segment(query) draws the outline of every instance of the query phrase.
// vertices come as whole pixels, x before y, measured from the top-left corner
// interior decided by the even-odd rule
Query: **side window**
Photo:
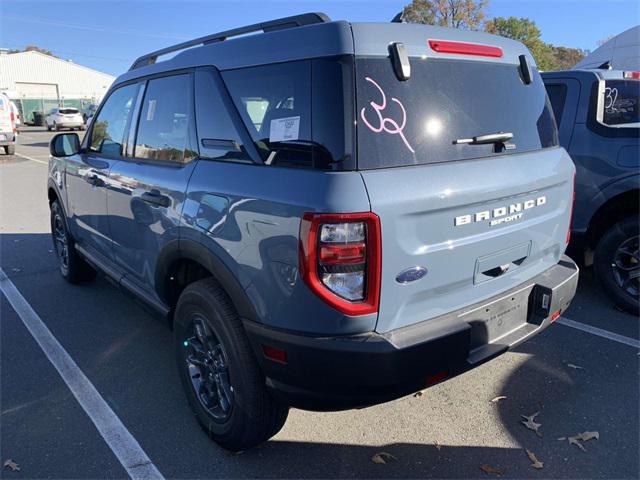
[[[92,151],[108,156],[122,156],[122,147],[124,136],[139,87],[139,84],[132,84],[120,88],[114,91],[105,102],[98,115],[93,123],[89,148]]]
[[[563,84],[549,84],[545,85],[552,107],[556,121],[557,125],[560,126],[563,111],[566,100],[567,94],[567,86]]]
[[[250,157],[244,148],[242,140],[229,113],[229,108],[234,105],[227,105],[220,93],[218,83],[214,72],[210,70],[197,70],[195,78],[195,88],[197,101],[195,107],[200,153],[200,157],[224,160],[250,160]]]
[[[190,73],[153,79],[148,82],[138,123],[134,156],[140,158],[181,163],[198,155],[190,148],[190,125],[192,121],[192,82]]]

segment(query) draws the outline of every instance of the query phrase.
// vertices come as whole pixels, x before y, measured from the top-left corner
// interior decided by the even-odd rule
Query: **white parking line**
[[[16,152],[15,155],[16,156],[29,160],[46,165],[48,165],[48,161],[37,159],[21,154]]]
[[[561,317],[555,322],[557,323],[589,333],[598,336],[614,341],[639,349],[640,349],[640,341],[632,338],[621,335],[569,319],[565,317]]]
[[[137,441],[127,429],[67,352],[52,334],[48,328],[0,267],[0,289],[3,293],[24,324],[91,420],[100,434],[132,479],[164,479],[162,475],[143,450]]]

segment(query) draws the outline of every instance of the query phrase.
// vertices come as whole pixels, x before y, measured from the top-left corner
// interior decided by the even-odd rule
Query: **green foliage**
[[[563,47],[557,47],[542,41],[541,36],[541,31],[533,21],[527,18],[507,17],[497,17],[490,20],[485,23],[485,30],[490,33],[496,34],[522,42],[528,47],[535,59],[539,70],[547,71],[556,70],[569,69],[585,56],[586,52],[578,49]]]
[[[412,23],[418,23],[473,30],[481,28],[485,17],[485,10],[488,4],[488,0],[413,0],[411,4],[407,5],[403,10],[403,20]]]
[[[44,49],[39,47],[35,45],[27,45],[24,50],[14,49],[10,50],[9,53],[18,53],[22,52],[35,51],[47,55],[58,58],[56,55],[55,55],[49,50]]]

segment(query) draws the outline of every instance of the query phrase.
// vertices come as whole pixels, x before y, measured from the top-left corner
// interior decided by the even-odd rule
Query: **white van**
[[[7,155],[13,155],[15,152],[16,129],[15,120],[15,114],[12,109],[8,96],[4,93],[0,93],[0,146],[3,147]]]

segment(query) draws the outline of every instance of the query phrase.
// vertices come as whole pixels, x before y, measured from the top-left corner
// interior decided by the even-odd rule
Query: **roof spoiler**
[[[331,20],[326,14],[319,12],[291,16],[232,29],[201,37],[195,39],[158,50],[142,56],[135,60],[129,70],[133,70],[148,65],[154,64],[159,56],[182,50],[196,46],[225,41],[227,39],[232,37],[260,31],[267,32],[291,28],[313,24],[330,22]]]

